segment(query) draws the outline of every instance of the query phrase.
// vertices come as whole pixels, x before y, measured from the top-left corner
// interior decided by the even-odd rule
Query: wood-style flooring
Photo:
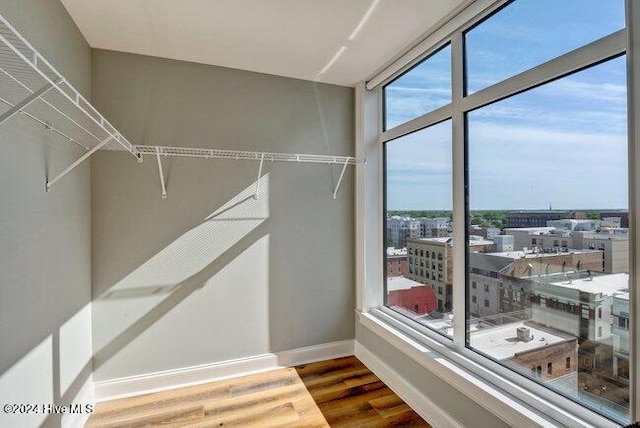
[[[385,385],[355,357],[345,357],[221,381],[130,398],[99,403],[85,427],[223,427],[227,426],[256,427],[430,427],[427,423]]]

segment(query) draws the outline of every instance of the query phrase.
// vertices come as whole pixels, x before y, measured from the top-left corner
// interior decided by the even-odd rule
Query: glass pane
[[[468,93],[472,93],[489,86],[612,33],[625,27],[624,0],[516,0],[467,33],[465,37],[466,49],[467,83]]]
[[[585,405],[621,421],[627,421],[629,413],[629,329],[629,258],[625,57],[620,57],[480,109],[468,114],[469,219],[470,223],[468,290],[469,301],[468,338],[472,348]],[[473,245],[474,235],[493,240],[493,248],[478,248]]]
[[[385,113],[385,129],[390,129],[445,105],[450,103],[452,98],[451,61],[451,47],[447,45],[389,84],[384,87]]]
[[[449,120],[385,144],[386,200],[386,287],[385,304],[403,314],[446,335],[453,336],[452,313],[452,224],[451,220],[452,200],[452,154],[451,121]]]

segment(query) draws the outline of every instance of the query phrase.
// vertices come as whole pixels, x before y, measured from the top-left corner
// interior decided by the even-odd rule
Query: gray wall
[[[90,236],[90,183],[89,164],[82,166],[57,184],[49,194],[44,191],[46,176],[65,167],[81,154],[82,150],[23,116],[15,116],[0,126],[0,264],[0,398],[3,403],[70,403],[90,378],[91,370],[90,304],[91,293]],[[90,89],[90,49],[61,4],[50,0],[0,0],[0,13],[14,25],[71,83],[88,96]],[[10,416],[0,412],[0,426],[60,426],[60,417],[38,414]]]
[[[406,381],[417,389],[464,426],[479,428],[492,428],[509,427],[504,422],[442,380],[434,374],[428,371],[367,328],[358,324],[356,331],[356,340],[383,361]]]
[[[103,152],[94,157],[92,169],[93,253],[93,325],[95,380],[104,380],[174,369],[354,338],[353,235],[353,171],[350,167],[335,201],[331,197],[339,175],[340,166],[264,162],[258,200],[252,199],[260,164],[251,161],[162,158],[169,198],[162,200],[156,158],[147,156],[140,165],[127,153]],[[133,143],[256,151],[353,155],[353,89],[223,68],[94,49],[92,60],[93,102]]]

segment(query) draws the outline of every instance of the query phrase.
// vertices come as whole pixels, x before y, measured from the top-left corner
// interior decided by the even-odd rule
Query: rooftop
[[[486,239],[470,239],[468,243],[470,247],[471,246],[491,245],[495,244],[494,243],[494,241]]]
[[[413,242],[431,244],[437,244],[442,245],[451,243],[453,239],[452,237],[438,237],[436,238],[420,238],[408,239],[407,242]]]
[[[470,340],[473,347],[499,360],[509,359],[520,353],[530,351],[571,340],[575,340],[575,337],[528,322],[517,322],[484,329],[480,329],[471,333]],[[517,328],[524,327],[529,329],[532,339],[527,342],[517,339]]]
[[[526,227],[522,228],[514,227],[510,227],[503,229],[506,231],[526,232],[531,233],[548,233],[554,230],[556,230],[556,228],[552,227]]]
[[[399,276],[395,277],[387,277],[387,291],[407,290],[413,287],[423,286],[425,284],[410,279],[403,276]]]
[[[401,248],[387,247],[387,256],[406,256],[407,254],[407,248]]]
[[[621,291],[628,290],[629,286],[629,273],[616,273],[618,274],[603,275],[565,281],[551,282],[550,285],[572,289],[587,293],[596,294],[613,295]]]
[[[628,289],[625,291],[619,291],[613,294],[613,297],[621,300],[625,300],[628,301],[630,293],[629,293]]]
[[[528,258],[532,259],[537,258],[560,256],[565,256],[568,254],[579,254],[598,253],[602,253],[598,250],[592,249],[567,249],[567,251],[550,252],[530,250],[525,251],[523,250],[519,250],[500,252],[493,252],[484,254],[487,256],[491,256],[509,258],[515,259]]]

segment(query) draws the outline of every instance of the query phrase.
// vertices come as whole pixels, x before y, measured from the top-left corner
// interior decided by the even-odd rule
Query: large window
[[[451,222],[452,188],[451,120],[448,120],[389,142],[385,146],[386,172],[386,201],[387,205],[386,230],[387,250],[385,302],[396,310],[447,335],[452,335],[451,313],[453,304],[451,291],[452,281],[451,251],[452,247],[452,226]],[[393,270],[394,263],[407,266],[404,271]]]
[[[630,295],[627,79],[625,13],[623,0],[515,0],[470,27],[462,27],[440,45],[444,47],[384,86],[384,113],[381,137],[384,145],[385,265],[384,304],[397,318],[452,339],[451,346],[490,366],[500,366],[522,385],[538,385],[618,422],[627,423],[630,412],[629,360],[635,358],[629,346]]]
[[[442,48],[389,84],[384,88],[385,108],[384,128],[389,129],[425,114],[439,107],[449,104],[452,98],[451,83],[451,49],[449,44]]]
[[[596,40],[623,28],[625,23],[623,0],[517,0],[509,5],[466,34],[467,86],[469,93],[482,89]]]
[[[487,282],[488,299],[483,307],[471,302],[468,335],[472,348],[569,396],[625,418],[629,408],[628,380],[618,375],[619,359],[625,359],[629,349],[614,346],[627,332],[612,332],[613,299],[628,298],[628,230],[619,224],[620,217],[606,217],[608,212],[627,212],[627,160],[625,58],[619,57],[472,112],[468,114],[469,206],[473,221],[471,228],[489,226],[501,230],[492,248],[482,251],[469,247],[469,280]],[[515,217],[528,217],[536,222],[529,227],[510,227]],[[588,249],[587,239],[613,244],[610,250]],[[541,374],[531,369],[540,365],[549,367]],[[559,248],[560,239],[567,240],[567,247]],[[565,360],[575,361],[567,367],[560,364]],[[471,299],[478,293],[471,288]]]

